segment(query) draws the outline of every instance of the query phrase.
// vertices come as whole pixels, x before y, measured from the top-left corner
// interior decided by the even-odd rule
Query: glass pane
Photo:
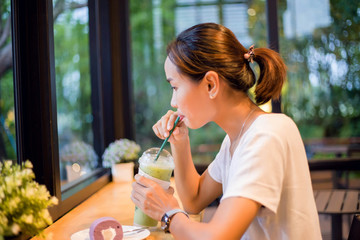
[[[131,23],[132,67],[136,111],[135,115],[136,133],[136,139],[143,149],[156,146],[160,146],[162,141],[156,137],[152,131],[152,126],[167,110],[171,109],[170,102],[172,92],[169,85],[166,81],[163,64],[166,58],[166,46],[178,33],[193,25],[204,22],[215,22],[223,24],[231,29],[246,48],[252,44],[266,46],[265,2],[261,0],[237,3],[230,3],[224,4],[221,0],[211,1],[158,0],[153,2],[149,1],[134,0],[130,2],[131,11],[130,16]],[[207,164],[212,161],[226,133],[216,125],[211,123],[198,130],[190,130],[190,136],[193,152],[194,163]]]
[[[324,0],[310,1],[284,0],[280,2],[279,19],[281,28],[280,50],[288,67],[288,83],[284,91],[282,100],[284,111],[295,120],[305,141],[308,157],[317,159],[359,155],[360,149],[360,71],[360,6],[358,0],[342,1],[338,0],[334,1]]]
[[[14,101],[13,75],[12,54],[11,29],[10,0],[2,0],[0,3],[0,160],[7,159],[16,160],[16,147],[15,124]]]
[[[61,1],[59,0],[54,2],[54,36],[55,58],[56,80],[57,106],[57,114],[59,145],[60,161],[60,168],[62,188],[63,190],[69,182],[88,177],[91,172],[98,166],[98,157],[95,152],[93,146],[93,137],[92,124],[93,120],[91,102],[91,89],[89,55],[89,34],[88,36],[89,25],[87,1]]]
[[[177,2],[176,0],[177,4],[194,4],[198,1],[196,0],[177,0]]]
[[[224,17],[223,24],[227,27],[233,31],[236,36],[241,42],[244,46],[249,46],[251,45],[253,40],[249,32],[249,25],[248,20],[249,22],[248,6],[245,2],[244,4],[225,4],[223,7],[223,15]]]
[[[194,25],[199,23],[210,22],[219,22],[219,10],[217,5],[208,5],[206,6],[197,6],[177,7],[175,10],[175,18],[176,30],[176,34],[178,34],[184,30]]]

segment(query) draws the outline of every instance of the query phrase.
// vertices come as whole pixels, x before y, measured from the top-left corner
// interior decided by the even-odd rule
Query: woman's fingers
[[[174,126],[175,123],[178,116],[179,116],[178,112],[175,112],[171,110],[169,110],[157,123],[152,126],[153,130],[156,136],[160,138],[161,139],[165,139],[169,136],[170,132]],[[181,121],[180,121],[172,133],[172,136],[167,140],[171,143],[174,143],[180,140],[186,140],[186,139],[188,135],[188,130],[186,125]]]
[[[167,124],[169,120],[169,116],[170,118],[169,114],[164,115],[161,119],[161,123],[160,121],[161,126],[159,127],[161,127],[161,131],[164,138],[168,137],[169,135],[169,130],[167,128]]]
[[[153,181],[142,176],[136,173],[135,178],[136,181],[132,183],[133,188],[132,195],[141,202],[144,202],[147,198],[148,200],[150,199],[164,191],[161,187],[161,186],[156,183]]]
[[[171,110],[169,110],[165,115],[161,117],[161,118],[157,123],[153,125],[153,130],[156,135],[157,136],[162,139],[164,139],[169,136],[169,133],[172,128],[177,116],[177,114]]]
[[[138,174],[137,173],[134,177],[135,180],[137,181],[132,184],[136,183],[140,185],[145,188],[150,188],[148,187],[155,188],[159,187],[160,186],[153,181],[145,177]]]
[[[153,126],[153,130],[157,137],[159,137],[160,139],[164,139],[166,138],[165,134],[166,136],[166,131],[168,130],[164,129],[163,125],[164,119],[162,118]]]
[[[163,139],[163,136],[162,136],[158,127],[158,123],[156,123],[152,128],[156,136],[160,138],[161,139]]]
[[[136,181],[132,183],[133,189],[131,194],[131,198],[135,205],[139,207],[145,213],[151,217],[155,219],[160,219],[164,212],[168,211],[175,208],[179,208],[179,204],[173,195],[175,190],[170,186],[166,191],[159,185],[155,182],[151,180],[137,174],[135,177]]]
[[[142,209],[142,203],[143,203],[145,199],[144,196],[135,191],[132,191],[131,196],[131,198],[135,205],[141,207]]]
[[[133,189],[131,193],[131,198],[135,205],[141,208],[142,209],[144,209],[144,203],[145,205],[147,201],[146,200],[148,196],[149,198],[149,192],[151,188],[148,187],[143,184],[140,183],[135,181],[135,182],[132,183]],[[140,175],[135,175],[138,176]]]
[[[166,128],[169,132],[174,126],[174,122],[175,123],[177,117],[179,117],[175,114],[172,114],[169,118],[169,120],[167,122]]]

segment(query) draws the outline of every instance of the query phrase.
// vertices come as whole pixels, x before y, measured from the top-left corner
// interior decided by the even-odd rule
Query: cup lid
[[[155,147],[153,148],[147,149],[142,155],[139,160],[139,163],[146,164],[155,164],[158,166],[163,166],[169,168],[169,167],[174,168],[174,161],[172,156],[167,150],[163,149],[160,154],[158,159],[157,159],[155,163],[154,160],[155,159],[160,148]]]

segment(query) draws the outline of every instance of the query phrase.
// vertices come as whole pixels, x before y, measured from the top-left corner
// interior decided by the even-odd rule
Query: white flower
[[[27,187],[23,189],[23,194],[26,196],[31,197],[35,195],[36,193],[35,189],[31,187]]]
[[[24,215],[21,217],[22,221],[23,221],[28,224],[31,224],[32,223],[34,218],[33,217],[32,215],[25,215],[27,214]]]
[[[32,164],[28,161],[20,165],[16,164],[11,161],[5,161],[0,164],[0,239],[4,236],[17,235],[21,232],[27,235],[33,236],[39,233],[48,225],[52,223],[52,219],[48,212],[47,208],[53,205],[57,204],[57,199],[51,196],[44,185],[40,185],[34,180],[35,176],[32,170]]]
[[[11,199],[9,199],[8,206],[8,211],[12,213],[15,212],[16,208],[17,210],[18,205],[20,202],[21,201],[19,197],[17,196],[16,196]]]
[[[50,200],[53,205],[57,205],[58,203],[58,199],[55,197],[51,197],[51,199]]]
[[[119,139],[109,144],[109,145],[106,149],[102,157],[104,167],[109,167],[114,164],[117,163],[136,160],[138,158],[140,150],[141,150],[140,146],[133,141],[132,141],[128,139]]]
[[[1,203],[3,198],[5,197],[5,192],[4,194],[3,188],[4,187],[0,186],[0,203]]]
[[[28,160],[26,160],[25,163],[25,168],[27,168],[32,169],[33,167],[32,163]]]
[[[52,223],[51,217],[48,210],[46,209],[44,209],[41,211],[41,215],[44,221],[44,223],[51,224],[51,221]]]
[[[98,160],[98,156],[92,146],[82,141],[75,141],[73,142],[68,144],[63,147],[60,152],[60,160],[64,162],[77,163],[82,166],[87,166],[93,168],[97,167]]]
[[[12,161],[10,160],[6,160],[4,163],[4,168],[10,168],[12,165]]]
[[[15,223],[13,223],[11,227],[11,231],[14,235],[18,235],[19,234],[21,229],[19,225]]]

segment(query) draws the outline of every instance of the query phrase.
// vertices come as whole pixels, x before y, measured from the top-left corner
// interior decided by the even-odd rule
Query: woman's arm
[[[260,207],[260,204],[250,199],[241,197],[230,197],[222,200],[213,217],[209,223],[202,223],[193,221],[189,219],[183,214],[178,213],[173,216],[170,223],[170,231],[176,239],[186,240],[197,239],[195,240],[204,239],[208,240],[215,239],[240,239],[256,215]],[[153,181],[139,175],[136,175],[131,198],[135,204],[137,206],[146,214],[159,221],[166,211],[167,212],[173,209],[180,208],[179,204],[173,195],[174,191],[172,188],[166,191]]]
[[[194,239],[199,240],[204,239],[208,240],[215,239],[219,239],[236,240],[240,239],[248,227],[255,217],[260,207],[260,204],[250,199],[239,197],[231,197],[223,200],[217,209],[212,219],[209,223],[203,223],[191,221],[183,214],[177,214],[172,218],[170,226],[170,231],[175,238],[175,239],[190,240]]]
[[[211,178],[207,170],[200,176],[196,170],[192,160],[191,152],[190,147],[189,140],[187,137],[187,140],[176,144],[171,144],[172,154],[174,158],[175,162],[175,168],[174,172],[176,188],[185,210],[189,213],[196,214],[198,213],[206,207],[213,201],[222,194],[222,185]]]
[[[206,171],[202,176],[199,175],[194,166],[192,159],[190,144],[188,133],[188,129],[183,122],[180,122],[175,129],[169,139],[171,145],[172,155],[174,157],[175,165],[174,175],[177,190],[185,210],[190,213],[197,213],[207,206],[218,197],[221,195],[222,191],[221,185],[213,180]],[[159,138],[164,139],[168,137],[170,129],[172,128],[177,117],[177,113],[170,110],[153,126],[153,131]]]
[[[213,217],[209,223],[202,223],[193,221],[189,219],[183,214],[175,214],[170,223],[170,231],[176,239],[186,240],[190,240],[194,239],[199,240],[204,239],[208,240],[215,239],[226,239],[230,240],[235,239],[240,239],[256,215],[260,207],[260,204],[250,199],[239,197],[230,197],[222,200]],[[133,183],[133,190],[131,198],[136,205],[142,209],[144,213],[159,221],[164,214],[166,212],[180,207],[177,201],[173,196],[173,189],[171,188],[167,191],[163,190],[160,185],[139,175],[136,175],[136,182]]]

